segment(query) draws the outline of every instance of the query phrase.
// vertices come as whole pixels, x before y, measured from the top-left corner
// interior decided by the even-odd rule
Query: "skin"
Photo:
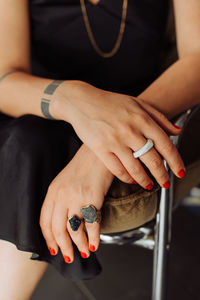
[[[59,89],[60,97],[55,97],[52,103],[51,108],[52,115],[57,119],[68,120],[71,124],[79,137],[99,158],[111,172],[114,175],[124,182],[131,183],[134,179],[144,188],[149,184],[153,184],[153,181],[148,177],[139,160],[133,157],[132,152],[138,150],[145,144],[148,137],[154,141],[154,148],[144,154],[141,158],[161,186],[170,179],[159,154],[158,156],[158,152],[166,159],[176,176],[181,169],[185,169],[183,162],[175,147],[164,130],[160,127],[156,121],[160,120],[165,129],[168,127],[172,134],[179,134],[180,130],[176,128],[161,114],[156,110],[146,104],[144,109],[144,102],[131,96],[102,90],[84,82],[74,82],[76,88],[71,87],[72,92],[67,98],[65,92],[68,82],[64,82]],[[154,112],[151,116],[147,111]]]
[[[149,165],[152,158],[157,158],[154,167],[150,165],[151,172],[155,174],[155,167],[161,166],[161,174],[156,177],[161,185],[169,176],[164,172],[158,155],[163,155],[169,162],[171,154],[174,157],[170,167],[177,176],[178,167],[182,167],[182,162],[175,149],[168,147],[168,153],[163,153],[168,141],[167,134],[180,134],[167,120],[199,102],[200,96],[199,82],[200,76],[200,46],[199,42],[200,28],[200,8],[199,0],[174,0],[178,44],[179,60],[171,66],[140,95],[136,98],[98,89],[86,83],[78,81],[68,81],[68,85],[61,85],[52,97],[51,114],[60,119],[71,122],[77,133],[85,142],[72,160],[54,180],[51,184],[47,193],[41,213],[40,225],[46,239],[47,246],[57,250],[59,246],[63,254],[70,256],[73,262],[73,251],[70,247],[71,240],[75,240],[79,249],[89,255],[88,244],[93,243],[98,249],[99,237],[99,224],[92,224],[93,228],[87,228],[89,232],[89,243],[85,241],[84,232],[80,230],[76,236],[63,226],[64,219],[63,210],[73,213],[79,214],[79,208],[89,200],[89,196],[95,189],[95,196],[98,190],[98,198],[90,200],[97,208],[101,208],[103,196],[115,173],[123,182],[130,182],[130,177],[137,180],[143,188],[146,183],[151,183],[141,169],[137,169],[136,175],[129,167],[129,161],[132,165],[136,163],[131,154],[130,149],[136,150],[145,144],[143,137],[147,138],[154,130],[154,139],[155,147],[143,156],[145,165]],[[43,117],[40,107],[42,93],[46,87],[54,79],[41,78],[31,75],[30,60],[30,51],[29,22],[27,11],[27,0],[1,0],[0,5],[0,76],[11,70],[18,70],[6,77],[0,84],[0,111],[16,117],[30,113]],[[12,279],[12,287],[20,299],[26,299],[37,283],[36,279],[26,285],[27,289],[26,293],[20,290],[18,282]],[[0,246],[0,264],[5,260],[8,267],[0,275],[2,285],[11,277],[13,266],[9,268],[9,260]],[[25,255],[19,267],[16,260],[11,261],[15,267],[18,278],[23,278],[24,271],[22,267],[33,268]],[[71,190],[67,187],[72,177],[79,182],[79,186]],[[9,297],[8,291],[4,290],[2,297],[8,300],[16,298]],[[88,115],[81,103],[81,98],[89,108],[90,114]],[[70,114],[63,115],[64,106],[69,109]],[[9,250],[9,243],[1,241],[5,248]],[[58,202],[54,203],[52,199],[53,195],[57,195]],[[46,266],[41,261],[41,271],[41,275]],[[64,201],[63,192],[71,202]],[[140,127],[135,122],[135,116],[140,121]],[[163,142],[163,147],[159,143],[160,136]],[[75,123],[79,116],[81,124]],[[100,112],[105,113],[106,106],[106,113],[104,119]],[[90,166],[90,159],[95,167]],[[95,137],[99,134],[100,141]],[[79,195],[76,194],[79,187]],[[85,195],[87,189],[87,200]],[[110,102],[108,106],[106,100]]]
[[[85,223],[89,238],[88,242],[84,229],[84,221],[77,231],[72,231],[67,221],[67,231],[66,228],[66,221],[68,217],[75,215],[81,218],[80,210],[80,206],[85,206],[92,203],[99,211],[103,204],[105,196],[113,180],[113,175],[87,146],[83,145],[79,149],[76,154],[70,162],[57,176],[49,187],[41,212],[41,227],[43,230],[43,234],[49,246],[58,252],[58,244],[64,256],[70,257],[72,262],[74,258],[71,240],[72,239],[80,251],[86,253],[87,257],[90,255],[89,244],[93,244],[96,250],[99,245],[100,227],[99,223],[92,223],[94,224]]]

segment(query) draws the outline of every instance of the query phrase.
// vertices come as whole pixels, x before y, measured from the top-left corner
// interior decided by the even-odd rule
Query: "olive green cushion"
[[[113,182],[107,195],[105,198],[104,204],[102,208],[102,212],[101,233],[112,233],[125,231],[133,229],[143,225],[154,218],[156,214],[158,207],[160,192],[159,194],[160,188],[157,183],[152,191],[147,191],[138,185],[132,185],[125,183],[121,182],[118,178],[115,177]],[[181,179],[175,177],[174,196],[174,201],[177,202],[189,192],[191,188],[195,186],[200,183],[200,160],[187,166],[186,171],[186,176]]]

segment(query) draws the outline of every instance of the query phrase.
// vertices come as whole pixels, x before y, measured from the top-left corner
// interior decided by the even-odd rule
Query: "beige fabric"
[[[102,214],[101,233],[112,233],[125,231],[136,228],[142,225],[151,220],[155,217],[158,205],[160,187],[157,184],[152,191],[147,191],[138,185],[132,185],[124,183],[115,178],[109,192],[109,196],[105,196],[105,201],[102,210]],[[200,183],[200,160],[193,163],[186,168],[186,175],[184,178],[180,179],[176,177],[175,179],[174,194],[174,199],[176,203],[178,201],[189,192],[192,187]]]
[[[121,182],[116,183],[119,179],[115,178],[116,181],[111,187],[109,196],[106,196],[102,210],[101,233],[105,233],[118,232],[127,230],[135,228],[151,220],[155,215],[157,208],[157,202],[158,196],[157,191],[160,189],[158,185],[151,191],[147,191],[138,185],[132,185]]]

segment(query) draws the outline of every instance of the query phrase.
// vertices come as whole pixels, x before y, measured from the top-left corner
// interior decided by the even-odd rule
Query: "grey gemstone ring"
[[[94,222],[100,223],[101,221],[101,211],[98,211],[95,206],[91,205],[87,205],[87,206],[82,207],[80,211],[83,217],[85,222],[90,223],[96,223]]]
[[[76,216],[74,215],[68,219],[70,226],[73,231],[77,231],[79,228],[81,224],[81,220]]]

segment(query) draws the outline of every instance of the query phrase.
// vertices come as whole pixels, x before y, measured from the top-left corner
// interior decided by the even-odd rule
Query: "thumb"
[[[172,122],[168,120],[166,116],[162,113],[149,104],[143,100],[139,98],[134,98],[134,100],[141,105],[144,110],[150,115],[153,120],[157,122],[159,126],[163,128],[168,134],[173,135],[179,135],[181,132],[181,127],[178,126],[173,124]]]

